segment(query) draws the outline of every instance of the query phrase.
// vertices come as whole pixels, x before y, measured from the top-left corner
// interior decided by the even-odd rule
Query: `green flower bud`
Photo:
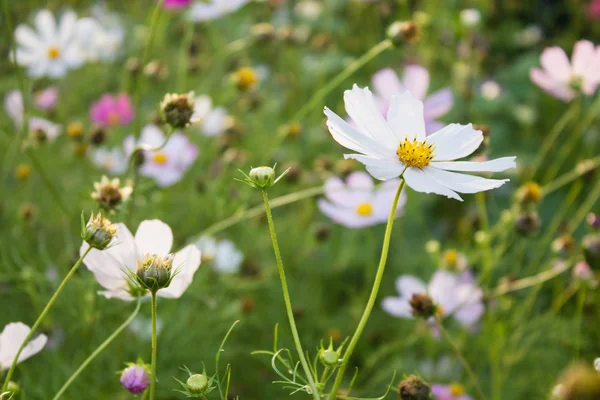
[[[269,187],[273,184],[275,177],[275,172],[273,168],[265,166],[254,168],[250,171],[249,175],[256,185],[263,188]]]
[[[163,256],[147,254],[143,261],[137,261],[137,269],[136,273],[138,280],[142,286],[152,292],[156,292],[160,289],[168,287],[172,278],[172,269],[173,255]]]
[[[339,353],[334,350],[330,348],[329,349],[323,350],[320,353],[320,358],[321,362],[326,366],[330,366],[329,367],[337,365],[337,364],[339,360]]]
[[[200,394],[205,393],[209,386],[209,381],[207,377],[203,374],[194,374],[189,377],[186,382],[186,387],[189,392],[193,394]]]
[[[420,35],[420,29],[418,24],[413,21],[397,21],[392,23],[387,30],[387,35],[394,45],[399,45],[406,42],[411,43],[417,41]]]
[[[106,249],[117,233],[117,227],[110,222],[107,218],[104,218],[99,212],[96,216],[92,213],[88,222],[82,229],[82,237],[84,241],[88,243],[90,247],[100,250]],[[83,224],[83,215],[82,217],[82,226]]]

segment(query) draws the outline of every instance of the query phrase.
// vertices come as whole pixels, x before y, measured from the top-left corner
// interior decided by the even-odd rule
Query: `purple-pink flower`
[[[139,394],[143,392],[149,386],[150,382],[150,376],[146,368],[141,365],[135,364],[126,368],[121,374],[120,381],[126,390],[133,394]]]
[[[429,86],[429,74],[426,68],[419,65],[410,65],[405,68],[402,81],[394,70],[387,68],[379,71],[372,77],[372,84],[376,93],[375,99],[383,115],[387,116],[392,97],[407,90],[417,99],[423,102],[424,117],[426,125],[426,133],[430,134],[443,128],[446,124],[436,120],[446,114],[452,107],[454,99],[452,91],[448,88],[441,89],[426,97]]]
[[[454,383],[449,385],[435,384],[431,385],[433,397],[437,400],[472,400],[472,398],[465,393],[465,389],[462,385],[457,383]]]
[[[540,57],[541,68],[531,68],[530,73],[530,78],[538,86],[553,96],[567,102],[571,100],[580,92],[586,95],[593,95],[600,81],[600,47],[595,47],[591,41],[581,40],[575,43],[570,62],[564,50],[559,47],[551,47],[544,49]]]
[[[94,123],[106,127],[111,127],[119,125],[126,125],[131,122],[135,114],[132,103],[128,95],[124,94],[115,95],[105,94],[99,100],[92,104],[90,112],[91,118]]]
[[[397,190],[400,183],[399,179],[393,179],[375,186],[373,180],[368,173],[360,171],[351,173],[344,182],[338,177],[329,178],[325,184],[325,198],[318,200],[318,206],[321,212],[337,223],[349,228],[360,228],[386,222]],[[402,193],[396,209],[396,217],[401,215],[407,197]]]
[[[45,110],[46,111],[54,109],[57,103],[58,97],[58,90],[54,85],[45,89],[39,91],[35,93],[34,98],[34,102],[37,108],[41,110]]]
[[[600,0],[593,0],[589,3],[588,10],[588,16],[592,19],[600,19]]]
[[[164,0],[163,7],[166,9],[175,10],[179,10],[184,8],[188,6],[192,3],[193,0]]]

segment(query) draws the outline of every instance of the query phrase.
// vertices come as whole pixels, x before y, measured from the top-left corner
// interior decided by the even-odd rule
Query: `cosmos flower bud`
[[[106,130],[101,126],[93,126],[90,131],[89,135],[90,139],[90,143],[94,145],[101,145],[106,139]]]
[[[337,365],[340,359],[340,355],[339,351],[334,350],[333,345],[331,339],[329,345],[326,349],[321,346],[319,353],[319,358],[323,365],[327,367],[332,367]]]
[[[532,212],[523,212],[518,215],[515,220],[514,226],[516,231],[520,234],[524,236],[531,236],[535,234],[538,230],[541,224],[540,216],[534,211]]]
[[[114,211],[118,209],[121,204],[127,201],[133,190],[131,186],[121,186],[119,178],[116,178],[111,180],[107,177],[103,176],[100,181],[94,183],[94,187],[95,191],[91,194],[91,197],[96,200],[101,208],[108,211]]]
[[[425,382],[415,375],[411,375],[404,379],[400,382],[398,392],[398,396],[403,400],[429,400],[431,396],[431,387]]]
[[[412,311],[413,316],[417,317],[421,317],[427,319],[435,315],[438,310],[438,306],[434,303],[432,298],[428,295],[424,293],[415,293],[409,301]]]
[[[160,289],[165,288],[169,286],[173,276],[172,271],[173,255],[162,256],[153,254],[147,254],[143,260],[137,260],[137,268],[136,273],[139,283],[145,288],[154,293]]]
[[[387,35],[394,45],[399,45],[406,42],[411,43],[417,41],[420,35],[420,29],[418,25],[413,21],[396,21],[389,26],[387,30]]]
[[[600,269],[600,235],[597,233],[591,233],[586,235],[585,235],[582,241],[582,245],[584,253],[586,260],[591,267],[595,269]]]
[[[552,242],[552,250],[560,256],[565,258],[571,255],[575,251],[576,247],[576,243],[572,236],[568,235],[569,234],[564,234],[557,238]]]
[[[161,113],[166,123],[175,129],[188,127],[192,121],[192,117],[194,113],[195,97],[194,91],[187,94],[177,94],[171,93],[165,95],[160,105]]]
[[[124,370],[121,374],[120,381],[124,388],[133,394],[139,394],[145,391],[145,389],[149,386],[150,382],[150,375],[147,369],[144,365],[136,364],[132,364]]]
[[[536,182],[530,181],[523,185],[517,190],[516,195],[516,199],[519,204],[524,206],[529,205],[535,205],[539,204],[542,199],[543,194],[540,186]]]
[[[556,391],[555,398],[562,400],[594,400],[600,398],[600,374],[592,368],[587,365],[581,364],[577,364],[567,368],[562,374],[557,385],[561,389]]]
[[[186,383],[186,387],[189,392],[193,394],[201,394],[206,392],[209,387],[209,381],[205,374],[193,374],[187,379]]]
[[[275,36],[275,30],[272,24],[266,23],[259,23],[251,26],[251,35],[254,40],[260,43],[267,43],[273,40]]]
[[[117,233],[117,227],[99,213],[96,216],[92,213],[88,222],[84,227],[83,224],[83,215],[82,218],[82,237],[85,242],[87,242],[90,247],[100,250],[106,249]]]
[[[286,175],[290,171],[288,169],[282,173],[279,177],[275,178],[275,172],[274,167],[260,166],[262,167],[252,168],[249,174],[247,176],[243,171],[239,170],[244,176],[245,179],[241,180],[239,179],[235,179],[246,184],[252,187],[260,189],[265,189],[275,184]]]

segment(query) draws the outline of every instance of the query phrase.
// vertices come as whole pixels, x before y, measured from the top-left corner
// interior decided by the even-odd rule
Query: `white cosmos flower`
[[[0,371],[10,368],[19,348],[22,344],[26,337],[30,331],[30,327],[20,322],[14,322],[6,325],[0,335]],[[18,362],[21,362],[40,352],[46,344],[48,339],[46,335],[41,334],[34,339],[29,341],[19,356]]]
[[[144,220],[139,226],[134,237],[124,224],[117,224],[118,229],[117,234],[110,246],[106,249],[101,251],[92,249],[85,258],[84,262],[88,268],[95,276],[98,281],[106,290],[98,292],[107,298],[118,298],[124,300],[134,300],[129,291],[129,283],[127,275],[123,270],[128,269],[135,273],[138,260],[142,261],[148,254],[163,256],[170,254],[173,241],[173,236],[170,226],[159,220]],[[172,280],[168,288],[160,289],[157,293],[158,297],[173,298],[180,298],[191,283],[194,275],[201,262],[201,253],[195,245],[189,245],[174,254],[173,268],[181,270]],[[87,250],[88,244],[84,241],[80,248],[80,256]]]
[[[105,27],[101,22],[94,18],[83,18],[78,21],[77,25],[78,39],[81,45],[82,53],[82,57],[87,61],[98,61],[103,60],[110,61],[114,59],[121,48],[124,37],[123,29],[118,25],[110,27]]]
[[[471,155],[483,141],[483,132],[474,129],[471,125],[451,124],[426,137],[423,104],[407,91],[403,93],[393,96],[387,116],[387,120],[382,116],[372,95],[368,88],[362,89],[355,85],[353,89],[346,91],[344,97],[346,110],[357,127],[352,126],[326,107],[327,125],[334,139],[343,146],[361,154],[346,154],[345,158],[355,159],[365,165],[368,172],[376,179],[387,180],[401,176],[405,179],[407,185],[419,192],[438,194],[463,201],[457,193],[474,193],[499,187],[505,183],[508,179],[498,180],[457,173],[452,171],[477,172],[500,172],[515,166],[515,157],[508,157],[482,162],[453,161]]]
[[[46,8],[37,13],[34,20],[36,31],[25,25],[19,25],[15,31],[15,39],[18,46],[16,53],[16,61],[27,68],[29,75],[35,77],[43,77],[58,78],[64,76],[69,69],[79,67],[83,61],[77,36],[77,15],[73,12],[67,12],[63,14],[58,25],[52,13]]]
[[[251,0],[209,0],[207,1],[197,1],[189,7],[189,18],[197,22],[210,20],[219,18],[225,15],[233,12],[239,9]]]
[[[224,273],[237,273],[240,269],[244,257],[242,252],[236,248],[234,243],[232,241],[225,239],[217,241],[215,238],[208,236],[201,236],[196,243],[197,247],[201,250],[203,258],[204,259],[211,262],[215,270]]]
[[[195,122],[194,125],[198,125],[200,128],[202,133],[207,136],[215,136],[223,133],[226,127],[227,118],[227,113],[224,107],[219,107],[213,108],[211,98],[205,94],[200,96],[196,97],[194,105],[194,114],[192,118]]]
[[[17,129],[20,129],[23,122],[24,116],[23,97],[20,91],[14,89],[5,96],[4,104],[6,112],[13,121]],[[28,128],[30,133],[38,131],[43,132],[47,140],[50,141],[54,140],[62,132],[62,126],[45,119],[37,117],[31,117],[28,121]]]
[[[94,165],[113,175],[122,175],[127,169],[127,165],[128,159],[123,150],[118,147],[111,148],[113,149],[100,148],[93,152],[91,157]]]

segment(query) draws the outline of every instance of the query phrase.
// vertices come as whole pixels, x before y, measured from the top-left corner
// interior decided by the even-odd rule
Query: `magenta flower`
[[[115,96],[108,94],[104,94],[99,100],[92,104],[90,112],[91,118],[94,123],[106,127],[111,127],[119,125],[126,125],[131,122],[135,114],[132,103],[128,95],[124,94],[120,94]]]
[[[452,91],[448,88],[439,90],[429,96],[426,96],[429,86],[429,73],[424,67],[417,65],[410,65],[405,68],[403,78],[401,81],[394,70],[387,68],[379,71],[372,77],[372,83],[376,93],[375,99],[383,115],[387,116],[392,97],[402,93],[407,90],[418,100],[423,101],[424,118],[426,125],[426,133],[430,134],[443,128],[446,124],[436,120],[446,114],[452,107],[454,99]]]
[[[588,16],[592,19],[600,19],[600,0],[593,0],[589,3],[588,10]]]
[[[164,0],[163,7],[163,8],[173,10],[180,10],[188,6],[192,3],[193,0]]]
[[[150,382],[150,376],[146,368],[141,365],[135,364],[126,368],[121,374],[120,381],[126,390],[133,394],[139,394],[143,392],[149,386]]]
[[[328,179],[325,184],[325,198],[318,201],[318,206],[321,212],[337,223],[349,228],[360,228],[386,222],[400,181],[396,178],[385,182],[375,187],[373,180],[367,172],[354,172],[348,176],[345,182],[336,177]],[[396,211],[396,217],[401,215],[407,198],[402,192]]]
[[[581,40],[575,43],[571,60],[570,62],[564,50],[558,47],[545,48],[540,57],[541,68],[531,68],[530,77],[533,82],[545,91],[557,98],[567,102],[572,100],[579,91],[588,96],[594,94],[600,81],[600,47],[596,48],[592,42],[585,40]]]
[[[436,400],[474,400],[466,394],[465,395],[465,390],[462,384],[454,383],[449,385],[433,384],[432,387],[432,393]]]
[[[54,109],[57,103],[58,97],[58,90],[54,85],[43,90],[36,92],[34,98],[34,103],[38,109],[48,111]]]

